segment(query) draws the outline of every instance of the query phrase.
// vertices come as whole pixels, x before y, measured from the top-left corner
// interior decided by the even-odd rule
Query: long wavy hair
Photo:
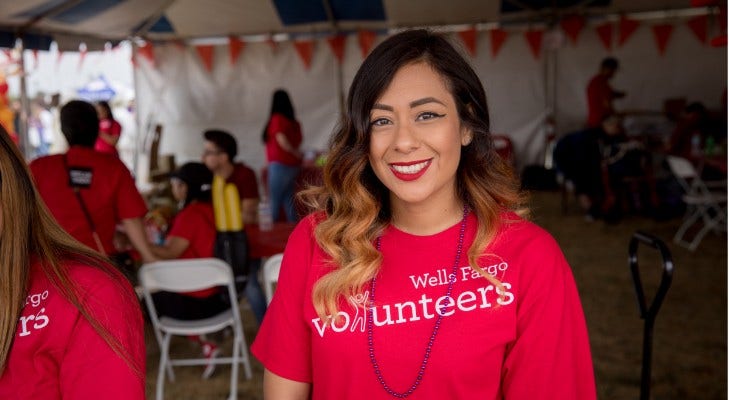
[[[318,314],[324,321],[327,315],[336,315],[341,298],[361,291],[364,285],[379,272],[382,257],[373,244],[391,220],[388,190],[375,175],[368,161],[370,138],[370,112],[373,105],[389,85],[396,72],[404,66],[421,62],[426,63],[441,75],[454,98],[461,123],[472,131],[473,139],[469,145],[461,147],[461,157],[457,172],[457,196],[475,215],[479,222],[475,239],[468,251],[469,265],[502,290],[501,283],[478,266],[477,261],[493,238],[502,222],[500,214],[506,210],[527,211],[522,207],[525,199],[519,189],[519,184],[511,168],[495,151],[490,132],[488,108],[484,89],[477,75],[459,51],[444,36],[425,30],[410,30],[392,36],[379,45],[365,60],[355,76],[349,92],[345,111],[330,141],[328,159],[323,172],[323,185],[309,190],[303,194],[309,205],[320,212],[315,234],[318,244],[332,258],[331,271],[316,282],[313,291],[313,303]]]
[[[77,262],[96,267],[108,273],[120,282],[124,280],[123,276],[111,266],[106,258],[75,240],[60,227],[47,209],[35,187],[24,159],[4,128],[0,125],[0,264],[0,340],[0,376],[5,369],[29,286],[31,262],[40,262],[43,272],[68,301],[72,303],[113,350],[141,377],[144,373],[142,365],[137,365],[127,351],[116,338],[83,307],[79,298],[79,291],[69,275],[65,262]],[[128,294],[132,303],[137,301],[130,290],[119,289],[123,293]]]

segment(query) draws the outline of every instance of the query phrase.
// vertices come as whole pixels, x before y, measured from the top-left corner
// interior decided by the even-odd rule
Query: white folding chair
[[[671,171],[685,192],[682,198],[687,207],[683,222],[674,236],[674,242],[687,248],[692,251],[696,249],[705,235],[710,231],[719,232],[726,229],[727,217],[726,203],[727,205],[726,181],[708,183],[703,181],[693,164],[685,158],[674,156],[667,156],[667,161]],[[699,222],[703,225],[691,240],[686,237],[688,230]],[[718,188],[722,191],[712,191],[711,188]]]
[[[251,379],[252,374],[245,337],[241,321],[233,274],[230,266],[220,259],[211,258],[161,261],[142,265],[138,273],[139,280],[160,349],[160,359],[156,391],[157,400],[163,400],[164,375],[166,370],[171,382],[175,379],[172,366],[185,366],[213,364],[232,364],[229,399],[237,399],[238,364],[243,364],[246,378]],[[152,292],[163,291],[181,293],[209,288],[216,286],[225,286],[231,301],[231,308],[215,316],[197,320],[179,320],[163,316],[159,317],[152,298]],[[173,335],[186,336],[203,335],[219,331],[230,326],[234,333],[234,340],[232,357],[211,359],[197,358],[171,359],[169,354],[170,340]]]
[[[283,254],[279,253],[274,255],[270,257],[264,262],[263,269],[264,289],[267,301],[269,305],[273,297],[274,287],[278,280]]]

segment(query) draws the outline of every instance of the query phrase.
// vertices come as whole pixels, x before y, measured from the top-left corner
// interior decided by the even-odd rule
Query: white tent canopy
[[[519,165],[542,162],[546,133],[545,116],[554,116],[559,134],[579,128],[586,117],[585,86],[604,56],[616,56],[622,63],[613,85],[629,94],[616,104],[619,109],[660,111],[665,98],[684,97],[689,101],[701,101],[711,108],[719,108],[726,85],[726,47],[715,48],[700,42],[686,24],[691,16],[710,13],[710,21],[716,21],[714,8],[689,8],[688,0],[628,0],[564,1],[562,8],[539,7],[540,1],[419,1],[417,5],[399,0],[366,1],[362,0],[217,0],[201,2],[193,0],[129,0],[111,1],[28,0],[4,2],[0,12],[0,44],[2,27],[26,34],[30,44],[42,42],[32,35],[52,35],[62,51],[84,42],[89,50],[97,49],[105,40],[118,40],[142,34],[152,45],[153,62],[137,54],[134,78],[137,94],[140,154],[146,151],[145,135],[154,124],[162,124],[164,131],[160,152],[174,154],[179,161],[200,158],[201,132],[210,128],[227,129],[239,139],[240,158],[257,169],[265,163],[260,135],[269,111],[271,93],[279,87],[289,90],[304,130],[304,149],[323,150],[338,117],[340,96],[347,88],[363,57],[356,32],[362,30],[377,32],[376,42],[383,40],[392,29],[415,26],[434,26],[451,32],[455,42],[461,41],[455,32],[474,27],[478,30],[473,65],[484,82],[489,100],[493,131],[512,137]],[[568,41],[559,26],[559,18],[575,13],[584,17],[586,24],[575,45]],[[622,46],[617,45],[619,12],[641,24]],[[334,32],[348,33],[342,64],[338,62],[325,39]],[[665,23],[673,27],[664,55],[659,55],[652,26]],[[614,22],[613,50],[605,50],[595,30],[596,24]],[[544,30],[539,59],[534,57],[524,36],[527,30]],[[489,32],[498,26],[509,34],[499,53],[494,57]],[[305,66],[293,42],[314,41],[310,68]],[[228,46],[229,35],[246,42],[239,58],[231,63]],[[210,71],[206,68],[196,46],[214,44]],[[715,23],[708,24],[711,37],[719,33]]]

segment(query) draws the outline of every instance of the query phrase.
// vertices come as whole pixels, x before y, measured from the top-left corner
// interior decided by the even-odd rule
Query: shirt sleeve
[[[198,217],[199,214],[192,212],[191,208],[184,209],[175,217],[170,230],[167,235],[169,237],[179,237],[187,240],[192,243],[193,241],[195,233],[204,221]]]
[[[121,125],[116,121],[112,121],[110,128],[109,134],[113,136],[120,136],[121,134]]]
[[[257,179],[254,171],[250,168],[242,164],[236,164],[236,170],[229,180],[231,182],[237,187],[239,194],[240,200],[251,199],[257,199],[259,196]]]
[[[123,277],[113,280],[99,271],[96,284],[89,286],[90,290],[80,294],[82,303],[90,315],[103,326],[119,344],[122,352],[126,353],[129,359],[125,360],[113,350],[88,321],[80,314],[68,339],[68,343],[61,362],[60,387],[63,398],[74,399],[145,399],[145,365],[146,357],[143,322],[139,304],[130,287]]]
[[[308,217],[300,222],[290,237],[285,250],[275,294],[251,348],[251,352],[269,370],[278,375],[291,380],[302,382],[312,382],[311,364],[311,331],[306,323],[303,311],[311,302],[311,284],[307,273],[311,264],[314,241],[311,224],[312,218]]]
[[[517,309],[517,333],[515,341],[508,346],[505,357],[502,380],[504,399],[513,400],[557,399],[562,400],[587,400],[596,398],[593,368],[585,320],[577,289],[569,266],[553,238],[544,232],[539,239],[531,241],[524,251],[529,253],[519,278],[521,300]]]

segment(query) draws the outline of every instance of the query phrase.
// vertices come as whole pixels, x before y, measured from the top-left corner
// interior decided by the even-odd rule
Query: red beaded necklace
[[[425,372],[429,360],[432,347],[435,342],[440,326],[444,314],[443,310],[440,310],[428,342],[426,346],[422,362],[414,383],[405,392],[398,392],[393,389],[386,383],[376,359],[373,338],[373,314],[375,303],[376,277],[373,277],[370,284],[370,311],[367,317],[367,335],[369,355],[371,363],[378,381],[385,391],[392,396],[398,398],[405,398],[411,395],[417,388],[421,382]],[[446,297],[450,298],[454,284],[456,280],[456,273],[459,265],[462,251],[468,212],[468,207],[464,205],[463,216],[461,222],[459,235],[455,259],[449,279]],[[379,236],[376,243],[376,247],[379,252],[381,245]]]

